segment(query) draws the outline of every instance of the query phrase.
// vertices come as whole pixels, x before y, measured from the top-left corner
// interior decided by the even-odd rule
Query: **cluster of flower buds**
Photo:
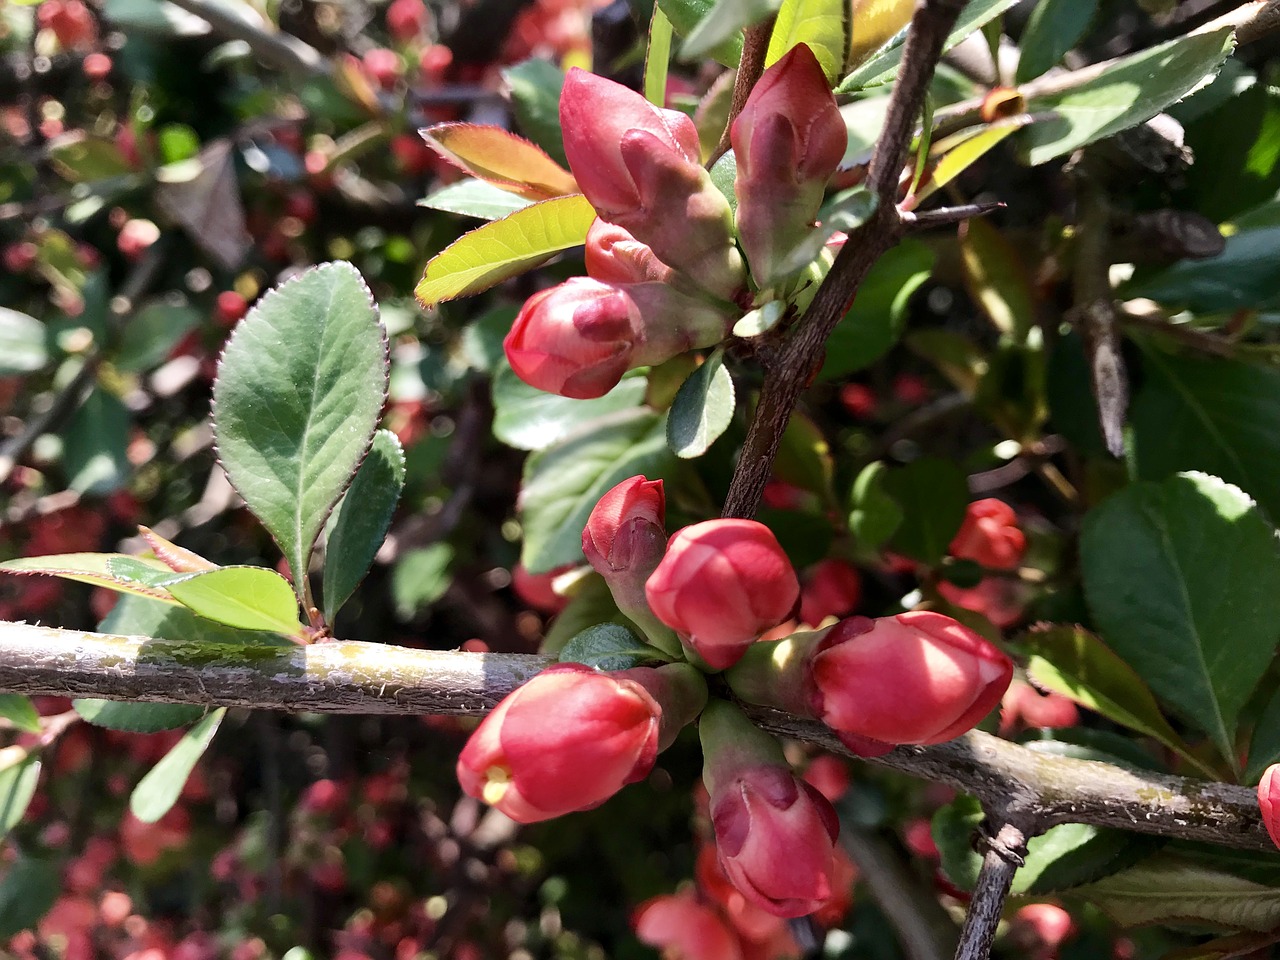
[[[644,634],[660,664],[608,673],[577,663],[562,663],[535,676],[500,703],[471,736],[457,763],[463,790],[525,823],[596,807],[624,786],[645,777],[681,727],[698,720],[716,859],[725,881],[752,907],[777,918],[809,915],[842,894],[847,875],[836,852],[837,816],[830,800],[794,773],[777,741],[726,700],[709,699],[703,672],[723,670],[733,692],[742,700],[820,719],[855,753],[877,756],[898,744],[933,744],[971,730],[998,703],[1012,680],[1012,661],[984,638],[939,612],[914,611],[875,620],[854,615],[823,629],[766,642],[762,636],[797,617],[802,589],[792,565],[771,531],[759,522],[726,518],[692,524],[667,537],[663,484],[637,475],[621,482],[599,499],[582,532],[583,553],[607,585],[620,611]],[[723,937],[715,914],[675,898],[664,906],[686,917],[689,937],[715,944]],[[662,910],[637,921],[642,936],[666,937]],[[837,603],[857,603],[846,582]]]
[[[822,69],[810,49],[801,43],[765,72],[731,129],[738,169],[734,186],[737,214],[705,168],[696,126],[686,114],[657,107],[627,87],[577,68],[568,72],[559,103],[565,153],[579,189],[599,216],[586,238],[586,278],[575,278],[530,297],[503,344],[512,369],[526,382],[545,391],[580,399],[603,396],[632,368],[659,364],[689,350],[710,347],[726,339],[741,308],[795,272],[794,254],[811,231],[828,182],[844,155],[846,130]]]

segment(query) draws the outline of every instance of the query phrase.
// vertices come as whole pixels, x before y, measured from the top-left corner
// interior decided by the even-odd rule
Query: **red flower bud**
[[[598,806],[621,788],[648,775],[658,751],[661,706],[636,680],[601,673],[579,664],[560,664],[540,673],[504,699],[477,727],[458,758],[457,776],[465,793],[491,804],[518,822],[531,823]]]
[[[976,725],[998,702],[1011,681],[1013,666],[1008,657],[979,635],[941,613],[912,611],[872,621],[861,616],[845,620],[833,627],[815,647],[809,662],[813,711],[849,745],[866,753],[864,738],[886,744],[933,744],[952,739]]]
[[[662,951],[662,956],[680,960],[744,960],[737,939],[716,909],[701,902],[692,890],[685,890],[673,895],[663,895],[650,899],[637,908],[631,924],[639,940]]]
[[[732,239],[732,216],[728,203],[702,167],[699,138],[692,120],[682,112],[657,108],[633,90],[575,67],[569,71],[560,97],[560,116],[566,156],[581,190],[602,218],[625,228],[664,262],[675,265],[708,289],[729,300],[743,285],[743,266]]]
[[[1273,843],[1280,848],[1280,764],[1273,764],[1265,770],[1258,785],[1257,792],[1259,805],[1263,823]]]
[[[665,499],[662,480],[649,481],[642,476],[635,476],[621,482],[606,493],[592,510],[582,535],[583,550],[589,563],[606,578],[614,572],[630,570],[637,563],[648,567],[650,573],[665,551]]]
[[[734,190],[738,198],[737,221],[739,235],[754,277],[762,287],[776,280],[784,261],[814,223],[828,182],[843,158],[847,137],[844,123],[821,66],[808,46],[800,43],[763,73],[730,131],[738,167]]]
[[[703,712],[699,727],[705,758],[703,779],[710,795],[710,811],[720,864],[728,878],[747,899],[774,915],[791,917],[809,914],[820,907],[833,893],[834,844],[840,826],[834,809],[822,794],[793,774],[775,740],[754,726],[737,708],[723,701],[712,701]]]
[[[588,231],[584,251],[587,273],[591,278],[610,283],[634,283],[650,281],[668,282],[673,274],[671,268],[660,262],[649,247],[639,242],[624,228],[597,218]]]
[[[655,616],[678,632],[712,668],[723,669],[732,665],[761,634],[792,616],[800,589],[795,572],[772,532],[762,524],[752,520],[722,519],[699,523],[680,530],[671,538],[665,557],[646,583],[646,596]]]
[[[972,560],[990,569],[1007,570],[1017,568],[1026,549],[1026,538],[1018,526],[1016,514],[1011,507],[998,499],[988,498],[969,504],[961,527],[950,544],[950,553],[955,557]]]
[[[660,363],[690,349],[713,345],[726,336],[726,317],[719,310],[695,300],[662,283],[610,284],[585,277],[577,277],[534,295],[525,302],[504,342],[505,353],[515,373],[525,382],[545,391],[576,399],[596,398],[607,394],[631,367]]]
[[[418,37],[428,23],[429,13],[422,0],[392,0],[385,13],[388,30],[397,41],[407,42]]]
[[[817,626],[828,616],[845,616],[856,608],[861,598],[861,580],[856,569],[842,559],[829,558],[818,563],[807,574],[802,585],[800,615],[800,623],[811,626]]]

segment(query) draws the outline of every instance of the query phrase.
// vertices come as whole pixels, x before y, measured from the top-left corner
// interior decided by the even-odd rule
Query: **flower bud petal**
[[[1273,843],[1280,848],[1280,764],[1273,764],[1265,770],[1258,785],[1257,793],[1262,820]]]
[[[693,890],[685,890],[673,895],[661,895],[645,902],[635,912],[632,923],[637,939],[662,951],[662,956],[688,960],[744,960],[738,940],[719,912],[712,907],[701,902]]]
[[[463,791],[494,806],[518,822],[531,823],[598,806],[624,786],[648,775],[657,754],[662,708],[651,694],[636,681],[608,675],[578,664],[561,664],[543,671],[505,698],[474,732],[459,756],[457,774]]]
[[[623,284],[653,281],[666,283],[670,281],[673,271],[659,260],[648,246],[639,242],[624,228],[597,218],[589,229],[584,249],[585,264],[589,276],[603,282]]]
[[[794,570],[770,529],[753,520],[722,519],[695,524],[674,534],[663,559],[645,585],[649,605],[658,618],[678,632],[715,670],[730,667],[761,634],[791,617],[800,589]]]
[[[931,744],[950,740],[976,725],[999,701],[1011,681],[1013,666],[1008,657],[979,635],[949,617],[930,611],[913,611],[872,621],[862,617],[849,618],[831,629],[813,651],[810,661],[813,710],[832,729],[844,735],[892,744]]]

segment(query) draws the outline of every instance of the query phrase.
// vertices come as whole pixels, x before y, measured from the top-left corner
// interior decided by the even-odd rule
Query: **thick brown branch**
[[[743,48],[735,77],[728,116],[721,137],[708,162],[708,168],[730,149],[730,132],[734,121],[742,111],[752,90],[763,72],[769,43],[775,21],[775,17],[771,17],[743,31]]]
[[[318,713],[483,715],[508,693],[552,662],[548,658],[526,655],[422,651],[375,643],[335,641],[304,647],[223,646],[112,635],[0,622],[0,692],[40,695],[82,696]],[[978,731],[931,747],[901,747],[873,761],[915,777],[945,783],[978,797],[991,812],[1017,809],[1022,822],[1038,829],[1073,822],[1260,850],[1274,850],[1262,825],[1254,792],[1246,787],[1127,770],[1111,765],[1041,753]],[[824,725],[761,708],[748,708],[749,715],[769,731],[844,754],[849,753]]]
[[[753,517],[771,470],[784,431],[800,395],[820,367],[827,338],[847,309],[872,265],[900,239],[905,227],[896,205],[899,178],[907,157],[917,118],[945,40],[967,0],[924,0],[914,15],[905,44],[902,65],[890,102],[883,130],[872,157],[867,183],[879,202],[874,215],[850,235],[802,321],[790,332],[777,363],[768,371],[754,417],[726,498],[723,517]]]

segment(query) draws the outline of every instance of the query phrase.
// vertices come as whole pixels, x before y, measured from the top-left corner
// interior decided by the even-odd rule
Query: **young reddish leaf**
[[[174,571],[159,561],[122,554],[76,553],[50,556],[19,558],[0,563],[0,571],[22,575],[49,575],[155,599],[174,604],[178,603],[164,588],[148,584],[127,573],[122,561],[132,562],[142,568],[153,570],[159,575],[172,575]],[[115,564],[121,565],[113,570]]]
[[[578,187],[573,175],[564,169],[539,147],[523,138],[497,126],[462,123],[442,123],[419,131],[424,140],[443,158],[473,176],[532,200],[541,200],[577,193]]]
[[[174,572],[185,573],[216,569],[217,565],[197,554],[173,543],[147,527],[140,525],[138,530],[158,559]]]
[[[465,234],[430,260],[415,293],[421,304],[430,307],[442,301],[477,293],[538,265],[557,252],[583,243],[596,213],[585,197],[576,194],[539,202]]]

